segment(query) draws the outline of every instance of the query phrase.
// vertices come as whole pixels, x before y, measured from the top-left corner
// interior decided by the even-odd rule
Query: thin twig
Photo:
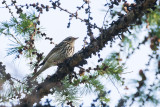
[[[79,17],[73,13],[68,11],[67,9],[63,9],[63,8],[57,5],[55,6],[57,7],[61,10],[73,16],[77,19],[78,19],[83,22],[87,22],[85,20]],[[93,26],[98,29],[100,30],[102,29],[97,26],[92,25],[94,24],[89,23],[92,27]],[[49,7],[52,8],[54,7]]]
[[[16,19],[14,15],[13,14],[13,13],[9,7],[9,5],[7,5],[6,1],[4,4],[7,6],[4,8],[8,8],[9,12],[10,13],[12,17]]]
[[[8,35],[12,36],[15,41],[22,46],[24,45],[18,40],[17,39],[13,34],[9,34],[2,32],[2,34],[7,35]]]
[[[118,88],[114,83],[111,78],[110,78],[108,74],[107,73],[108,77],[116,89],[119,94],[122,100],[122,96]]]
[[[108,9],[104,17],[104,18],[102,27],[102,29],[105,24],[105,20],[107,15],[109,11],[109,9]]]
[[[26,85],[28,85],[24,83],[17,79],[13,77],[10,78],[22,84]]]
[[[77,16],[77,14],[70,12],[66,9],[64,9],[58,5],[55,6],[57,7],[61,10],[69,14],[77,19],[78,19],[82,22],[87,22],[85,20]],[[99,28],[99,27],[94,25],[90,23],[88,23],[92,26],[93,26],[98,29],[101,30],[101,28]],[[10,6],[14,6],[12,5],[6,5],[6,7],[1,7],[0,8],[6,8],[7,7],[8,8]],[[27,6],[25,5],[16,5],[19,6]],[[13,13],[13,12],[11,12],[11,13],[14,18]],[[54,7],[49,7],[52,8]],[[10,12],[10,9],[9,10]],[[76,10],[76,12],[77,12],[77,11]]]
[[[77,16],[78,14],[76,13],[80,10],[78,8],[74,14]],[[87,3],[85,3],[80,7],[82,7]],[[72,16],[70,20],[72,20],[73,17]]]

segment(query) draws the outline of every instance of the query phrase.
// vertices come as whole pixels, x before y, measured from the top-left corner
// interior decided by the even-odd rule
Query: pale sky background
[[[45,12],[41,14],[40,21],[41,26],[44,28],[43,30],[47,35],[48,36],[53,38],[53,42],[58,43],[64,39],[65,37],[70,36],[79,37],[79,38],[75,43],[75,53],[81,49],[82,48],[83,40],[86,35],[86,31],[87,31],[85,24],[79,20],[77,20],[74,18],[72,19],[70,28],[68,30],[67,25],[69,21],[69,14],[66,13],[57,9],[56,10],[50,9],[50,11],[49,12]],[[32,72],[27,65],[28,61],[24,58],[17,59],[16,61],[13,61],[14,57],[12,56],[7,56],[6,58],[6,50],[10,41],[3,35],[1,35],[0,38],[3,42],[1,40],[0,44],[1,44],[0,51],[0,62],[1,60],[5,66],[6,64],[6,72],[9,72],[12,76],[16,78],[21,79]],[[140,69],[144,69],[146,64],[148,60],[148,56],[151,52],[149,46],[149,44],[145,45],[141,45],[140,50],[137,50],[133,56],[131,56],[127,63],[127,68],[124,72],[129,72],[133,71],[132,73],[124,74],[122,75],[127,79],[141,79],[139,78],[141,77],[137,76]],[[101,27],[104,19],[105,11],[101,11],[103,10],[107,10],[107,8],[103,6],[106,2],[106,0],[91,0],[91,10],[92,14],[91,15],[93,18],[93,22],[97,24],[97,26]],[[83,2],[82,0],[60,0],[61,4],[61,8],[62,7],[73,13],[77,10],[76,6],[80,6],[84,3]],[[111,90],[109,97],[111,97],[111,102],[109,103],[110,107],[114,107],[120,97],[116,89],[110,81],[105,81],[104,83],[106,86],[107,90]],[[37,42],[36,41],[36,46],[42,53],[43,51],[46,56],[50,50],[55,46],[50,44],[48,40],[47,41],[43,39],[42,39]],[[109,48],[109,45],[106,45],[106,46],[100,53],[103,58],[107,57],[111,52],[119,51],[117,47],[119,40],[117,40],[117,41],[113,46],[113,48]],[[133,85],[127,85],[129,89],[129,91],[124,91],[124,86],[122,86],[118,83],[115,82],[115,83],[119,90],[122,95],[127,94],[133,93],[137,90],[132,88]],[[84,102],[84,107],[89,106],[93,99],[94,99],[98,96],[91,94],[82,97],[82,101],[80,103]],[[7,21],[10,19],[10,15],[8,11],[8,9],[2,8],[0,8],[0,15],[1,13],[0,21]],[[88,64],[83,67],[88,68],[89,66],[93,67],[99,63],[97,63],[98,57],[99,56],[94,56],[90,59],[88,59]],[[57,67],[51,67],[42,73],[41,76],[45,77],[49,75],[53,74],[53,68],[55,71]],[[31,0],[17,0],[17,3],[20,4],[33,3],[33,1]],[[147,34],[144,28],[141,32],[138,40],[142,40],[142,38]],[[84,10],[80,10],[78,14],[83,19],[88,17],[88,16],[84,14]],[[40,3],[47,4],[51,4],[46,0],[34,0],[34,4],[38,1]],[[94,31],[94,34],[95,38],[99,34],[98,30],[92,30]],[[0,7],[4,7],[4,5],[0,4]],[[152,75],[150,73],[146,75],[148,76]],[[32,12],[32,10],[29,11]],[[14,8],[13,6],[12,9]],[[130,82],[129,80],[128,83]]]

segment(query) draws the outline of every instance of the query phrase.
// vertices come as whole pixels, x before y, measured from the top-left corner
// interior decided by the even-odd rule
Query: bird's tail
[[[39,71],[34,74],[35,75],[28,80],[31,81],[33,80],[44,71],[48,68],[50,67],[45,65],[47,64],[44,64],[40,69]]]

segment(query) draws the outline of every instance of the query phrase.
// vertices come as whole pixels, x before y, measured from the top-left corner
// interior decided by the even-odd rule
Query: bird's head
[[[74,37],[70,36],[66,38],[62,41],[64,42],[71,43],[71,44],[75,42],[76,39],[78,39],[78,37]]]

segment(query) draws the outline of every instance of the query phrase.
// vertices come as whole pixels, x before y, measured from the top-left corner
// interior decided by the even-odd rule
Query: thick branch
[[[78,52],[71,58],[67,60],[64,64],[59,66],[56,73],[39,85],[33,90],[32,94],[27,96],[23,99],[22,98],[20,106],[32,106],[34,102],[39,102],[41,98],[50,93],[50,89],[59,85],[60,80],[61,80],[70,73],[74,70],[74,67],[86,64],[87,63],[83,60],[89,58],[93,54],[94,54],[102,49],[106,45],[108,41],[112,41],[112,38],[125,31],[127,30],[129,26],[135,22],[137,18],[142,17],[144,13],[145,13],[147,9],[152,8],[155,4],[156,0],[145,0],[145,2],[135,7],[134,10],[133,10],[129,12],[121,18],[120,18],[112,24],[109,28],[102,31],[101,32],[100,36],[98,37],[94,40],[84,49],[82,49]]]

